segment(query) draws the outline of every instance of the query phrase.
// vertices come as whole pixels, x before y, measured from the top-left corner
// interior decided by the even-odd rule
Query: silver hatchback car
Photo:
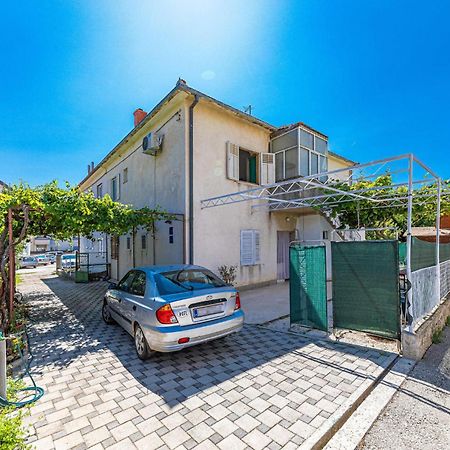
[[[200,266],[186,265],[140,267],[129,271],[118,284],[111,284],[105,296],[102,309],[103,320],[108,324],[116,322],[134,337],[136,350],[140,359],[147,359],[154,352],[170,352],[226,336],[241,330],[244,323],[244,314],[241,308],[239,294],[232,286],[227,285],[209,270]]]

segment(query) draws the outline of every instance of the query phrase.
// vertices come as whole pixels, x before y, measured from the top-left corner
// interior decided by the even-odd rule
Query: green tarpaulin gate
[[[327,309],[326,286],[326,255],[324,246],[306,246],[296,244],[290,247],[290,311],[291,323],[296,323],[307,326],[327,331]]]
[[[332,256],[333,308],[334,327],[362,331],[386,337],[398,339],[400,334],[399,266],[398,241],[356,241],[354,242],[331,242]]]

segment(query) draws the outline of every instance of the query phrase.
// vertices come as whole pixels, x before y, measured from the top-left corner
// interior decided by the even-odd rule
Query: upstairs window
[[[124,168],[123,171],[123,184],[127,183],[128,181],[128,168]]]
[[[102,198],[103,196],[103,187],[102,183],[101,183],[97,185],[96,189],[97,193],[96,191],[96,197],[98,198]]]
[[[119,200],[120,196],[120,187],[119,176],[117,176],[111,179],[111,198],[114,202],[115,201]]]
[[[240,148],[239,151],[239,180],[256,184],[258,183],[257,164],[258,159],[258,155],[256,154]]]
[[[275,155],[275,180],[279,181],[300,176],[306,176],[319,174],[328,170],[328,166],[327,153],[328,155],[327,141],[314,133],[301,128],[297,128],[272,139],[271,144],[271,150]],[[322,177],[320,181],[325,181]]]
[[[226,151],[227,161],[227,177],[232,180],[264,185],[274,183],[275,179],[275,156],[271,153],[262,153],[254,152],[240,147],[227,141]]]
[[[141,249],[144,250],[147,248],[147,237],[144,233],[142,236],[141,234]]]

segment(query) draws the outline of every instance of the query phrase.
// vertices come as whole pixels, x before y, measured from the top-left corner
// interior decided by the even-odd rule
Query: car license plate
[[[193,309],[193,315],[194,319],[203,317],[215,314],[222,313],[224,310],[224,304],[220,304],[212,305]]]

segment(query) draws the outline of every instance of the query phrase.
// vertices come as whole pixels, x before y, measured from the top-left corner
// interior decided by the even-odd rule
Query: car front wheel
[[[102,317],[105,323],[109,324],[113,324],[114,322],[114,320],[111,315],[110,309],[108,304],[105,300],[103,303],[102,312]]]
[[[135,346],[138,357],[142,360],[146,360],[147,359],[151,356],[152,352],[150,348],[149,347],[144,334],[140,326],[136,324],[135,331],[134,339],[135,341]]]

